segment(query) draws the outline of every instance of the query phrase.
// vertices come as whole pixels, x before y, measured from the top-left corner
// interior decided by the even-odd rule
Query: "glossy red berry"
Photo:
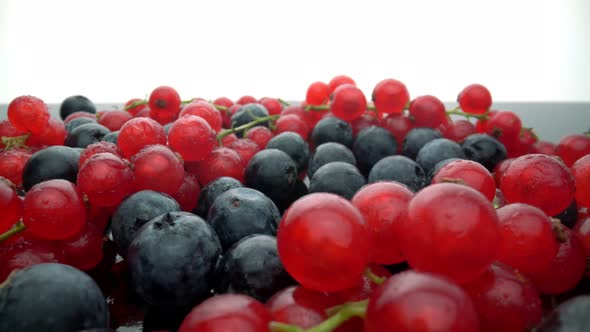
[[[231,120],[232,116],[243,106],[240,104],[235,104],[231,106],[227,109],[228,110],[222,112],[222,118],[223,128],[231,128]]]
[[[390,277],[370,296],[365,319],[365,332],[402,331],[454,331],[475,332],[480,330],[476,311],[472,301],[465,291],[451,281],[437,275],[412,271],[405,271]]]
[[[176,193],[171,196],[179,203],[181,210],[188,212],[192,212],[196,206],[200,195],[200,187],[196,176],[190,173],[186,172],[181,186]]]
[[[185,106],[180,113],[180,117],[191,115],[199,116],[205,120],[215,132],[219,132],[222,127],[222,116],[220,112],[211,104],[207,102],[203,101],[193,101]]]
[[[230,134],[224,137],[223,138],[221,142],[222,143],[221,145],[226,147],[233,143],[234,142],[238,140],[238,137],[234,134]]]
[[[589,154],[579,159],[572,165],[571,170],[576,183],[575,196],[576,201],[578,204],[578,206],[583,206],[590,207],[590,154]]]
[[[362,115],[365,111],[367,102],[363,92],[354,85],[346,84],[338,87],[333,93],[330,108],[331,112],[336,116],[346,121],[351,121],[356,119]]]
[[[579,159],[586,155],[590,154],[590,136],[579,134],[572,134],[562,137],[559,141],[555,149],[555,154],[561,158],[568,167],[570,167]]]
[[[0,215],[0,234],[1,234],[10,229],[16,223],[21,219],[23,212],[22,202],[15,190],[7,183],[4,179],[0,178],[0,209],[2,212]]]
[[[364,129],[373,126],[380,126],[380,120],[377,118],[375,113],[371,111],[368,111],[364,113],[359,117],[351,122],[351,126],[353,131],[353,136],[355,136]]]
[[[330,90],[329,85],[323,82],[318,81],[314,82],[307,88],[305,102],[309,105],[320,105],[329,103]]]
[[[213,332],[234,331],[257,332],[268,331],[268,326],[271,320],[270,314],[263,304],[248,296],[237,294],[224,294],[215,296],[204,301],[195,307],[184,319],[178,331],[179,332]]]
[[[78,189],[74,184],[68,181],[60,179],[55,179],[42,182],[32,187],[26,194],[24,200],[24,209],[23,222],[31,236],[41,239],[52,240],[59,240],[68,238],[75,235],[82,230],[86,221],[86,211],[81,192]]]
[[[409,109],[409,114],[413,119],[416,127],[422,127],[437,128],[442,124],[448,122],[444,104],[436,97],[428,95],[418,97],[411,101]]]
[[[232,100],[226,97],[220,97],[216,99],[213,102],[214,105],[222,106],[226,108],[227,108],[231,107],[234,103]]]
[[[85,161],[94,155],[100,153],[110,153],[118,157],[122,157],[122,152],[116,144],[109,142],[101,141],[88,145],[80,155],[78,167],[81,168]]]
[[[7,115],[10,122],[16,129],[34,134],[41,134],[47,127],[50,117],[47,105],[39,98],[32,96],[21,96],[12,100],[8,106]]]
[[[135,188],[136,191],[145,190],[152,190],[157,191],[171,195],[178,191],[183,181],[185,173],[183,163],[168,147],[161,145],[152,145],[144,148],[138,153],[131,158],[131,163],[133,164]]]
[[[499,139],[503,142],[510,142],[517,139],[520,132],[522,128],[522,123],[519,117],[514,112],[508,111],[500,111],[490,116],[489,120],[486,123],[486,133],[489,135]]]
[[[360,189],[354,196],[350,202],[357,207],[363,216],[369,230],[369,262],[379,264],[394,264],[404,261],[404,257],[399,244],[401,238],[404,234],[399,233],[400,228],[399,225],[402,221],[409,202],[413,195],[413,192],[403,185],[396,182],[377,182],[366,186]]]
[[[508,168],[511,163],[511,162],[515,160],[515,158],[507,158],[497,164],[494,170],[493,174],[496,185],[498,188],[500,185],[500,180],[504,173]]]
[[[574,288],[583,277],[586,264],[586,254],[580,241],[572,231],[564,227],[563,230],[566,234],[566,238],[565,242],[561,243],[557,254],[552,261],[549,266],[541,270],[530,273],[528,275],[533,283],[542,294],[560,294]]]
[[[559,245],[553,230],[553,225],[548,216],[542,210],[530,205],[517,203],[507,205],[500,208],[497,211],[500,227],[500,235],[498,255],[498,260],[519,270],[526,273],[540,270],[547,267],[552,261],[557,253]]]
[[[117,143],[124,157],[129,158],[134,155],[145,146],[156,144],[166,144],[167,140],[165,132],[162,126],[157,122],[149,118],[139,117],[130,120],[123,125],[120,131]]]
[[[256,103],[258,102],[256,98],[252,96],[248,95],[245,95],[241,97],[236,101],[236,104],[242,105],[246,105],[252,103]]]
[[[548,155],[555,155],[555,144],[551,142],[545,141],[537,141],[537,142],[533,144],[531,153],[545,154]]]
[[[143,103],[143,100],[138,98],[133,98],[126,102],[124,106],[125,110],[133,117],[134,117],[139,113],[145,109],[149,109],[149,107],[147,104]],[[130,107],[133,105],[137,105],[138,106]]]
[[[444,130],[440,133],[446,138],[454,141],[460,143],[468,136],[475,133],[475,125],[467,120],[460,119],[460,120],[451,121],[450,125],[444,127]]]
[[[177,91],[173,88],[168,86],[160,86],[153,90],[150,95],[148,100],[148,104],[151,111],[157,114],[159,113],[178,114],[179,110],[180,110],[181,100],[180,96]]]
[[[0,282],[4,281],[13,271],[26,268],[33,265],[43,263],[68,263],[62,249],[57,245],[47,241],[43,241],[24,239],[10,248],[0,255],[0,261],[3,261],[0,265]]]
[[[329,83],[328,84],[329,94],[333,94],[336,89],[337,88],[342,85],[349,84],[356,86],[356,82],[351,78],[349,76],[343,75],[338,75],[331,79]]]
[[[66,124],[73,120],[77,118],[87,118],[91,119],[96,120],[96,114],[86,112],[82,111],[78,111],[78,112],[71,113],[71,114],[67,116],[64,120],[64,124]]]
[[[289,274],[303,286],[312,290],[328,292],[342,290],[355,286],[361,277],[368,263],[369,241],[368,229],[364,220],[358,209],[345,199],[340,196],[328,193],[314,193],[305,196],[294,202],[284,214],[277,233],[277,245],[280,258]]]
[[[276,121],[275,126],[275,135],[285,132],[294,132],[300,135],[302,138],[307,139],[310,129],[307,123],[303,120],[297,116],[293,114],[286,114],[288,115],[283,115]]]
[[[21,136],[27,134],[27,132],[16,129],[8,120],[3,120],[5,121],[0,121],[0,138],[3,137],[12,137]],[[1,139],[0,140],[0,148],[4,148],[5,146]]]
[[[192,115],[186,115],[174,122],[169,131],[168,136],[168,142],[170,146],[174,151],[178,152],[185,161],[199,161],[207,158],[217,143],[215,133],[208,123],[203,118]]]
[[[583,217],[578,220],[573,230],[582,245],[587,256],[590,256],[590,217]]]
[[[507,202],[512,203],[520,202],[532,205],[538,207],[548,215],[553,216],[558,214],[569,206],[574,198],[575,186],[575,181],[570,171],[563,163],[552,157],[546,155],[536,154],[532,154],[516,158],[506,170],[500,180],[500,188],[504,194]]]
[[[132,119],[132,115],[128,112],[116,110],[106,112],[102,117],[99,118],[98,123],[106,127],[112,131],[118,131],[128,120]]]
[[[491,94],[488,89],[484,86],[480,84],[471,84],[464,88],[458,95],[457,100],[461,109],[466,113],[475,114],[482,114],[488,111],[492,104],[492,98]]]
[[[434,176],[431,183],[454,182],[458,182],[467,185],[483,194],[491,203],[494,199],[496,191],[496,185],[492,174],[483,166],[479,163],[468,160],[457,160],[449,163],[442,167]]]
[[[133,192],[134,180],[134,172],[130,165],[114,154],[105,152],[94,154],[81,165],[78,172],[77,181],[78,187],[81,192],[85,194],[90,204],[97,206],[116,206],[127,196]]]
[[[401,226],[401,248],[410,266],[418,270],[440,274],[451,278],[461,283],[470,281],[475,279],[485,271],[495,259],[499,240],[499,227],[496,212],[490,202],[485,196],[474,189],[464,185],[449,183],[432,184],[415,194],[408,206],[407,215]]]
[[[261,126],[256,126],[256,127],[249,129],[246,133],[244,137],[253,141],[260,147],[263,149],[265,148],[269,140],[274,136],[272,131],[269,128]]]
[[[264,106],[267,110],[270,116],[271,115],[276,115],[281,113],[283,106],[279,100],[275,98],[268,97],[264,97],[259,100],[258,103]]]
[[[386,117],[382,120],[382,127],[386,129],[395,137],[398,144],[398,152],[400,152],[403,146],[403,142],[408,132],[413,129],[415,125],[412,119],[408,115],[401,113],[403,114],[391,114]]]
[[[261,150],[261,149],[256,143],[251,140],[247,139],[239,139],[229,145],[228,144],[228,148],[232,149],[239,155],[243,165],[246,167],[251,159],[257,152]]]
[[[67,261],[71,265],[81,270],[86,271],[93,269],[100,263],[103,257],[103,253],[102,249],[103,241],[102,231],[95,226],[87,223],[80,233],[77,234],[72,237],[58,242],[58,244],[63,250]]]
[[[386,79],[379,82],[374,88],[372,95],[372,99],[378,112],[386,114],[397,114],[401,113],[410,100],[409,92],[403,83],[394,79]]]
[[[65,140],[67,135],[67,132],[64,126],[63,122],[53,118],[50,118],[47,126],[41,134],[37,135],[33,134],[27,139],[26,144],[32,147],[43,147],[60,145],[64,145]]]
[[[32,152],[26,149],[11,149],[0,152],[0,176],[6,178],[19,188],[22,186],[23,178],[23,171],[25,166],[27,162],[32,156]]]
[[[543,314],[543,309],[539,293],[528,279],[509,266],[494,264],[481,277],[463,286],[472,299],[479,317],[481,331],[486,332],[504,331],[509,332],[521,332],[533,328],[541,321]]]
[[[308,128],[313,128],[317,122],[322,119],[325,112],[305,111],[305,105],[292,105],[283,109],[281,113],[281,117],[288,115],[294,115],[298,117],[302,120],[307,124]],[[280,120],[280,117],[277,121],[277,127]]]
[[[241,182],[244,180],[244,175],[245,165],[243,164],[239,154],[235,151],[229,148],[223,147],[217,147],[203,161],[186,163],[187,170],[196,176],[201,186],[205,186],[216,179],[225,176],[234,178]]]

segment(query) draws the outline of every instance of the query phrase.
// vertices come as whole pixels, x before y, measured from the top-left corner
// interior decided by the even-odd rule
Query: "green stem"
[[[290,103],[289,103],[284,100],[280,98],[278,98],[278,100],[282,105],[286,107],[291,106]]]
[[[378,285],[380,285],[388,278],[384,277],[381,277],[373,273],[370,268],[367,268],[364,273],[365,276],[374,283]]]
[[[292,325],[276,322],[271,322],[270,327],[270,332],[328,332],[332,331],[340,326],[345,322],[354,317],[358,317],[365,318],[366,310],[368,303],[367,299],[362,301],[347,303],[338,307],[338,310],[332,315],[321,323],[311,328],[305,329]]]
[[[321,111],[321,112],[330,110],[330,105],[324,104],[326,105],[308,105],[305,107],[305,111]]]
[[[188,104],[192,102],[192,101],[196,99],[197,98],[192,98],[187,100],[183,100],[182,99],[181,104]]]
[[[147,105],[148,103],[148,101],[146,100],[139,100],[141,101],[137,101],[125,107],[125,111],[129,111],[129,110],[134,108],[138,106]]]
[[[239,132],[242,131],[247,130],[261,123],[263,123],[267,121],[274,121],[279,118],[280,115],[276,114],[278,115],[270,115],[268,116],[255,118],[252,122],[245,124],[241,126],[229,129],[224,130],[218,133],[216,138],[220,142],[225,137],[233,133]]]
[[[0,234],[0,243],[21,232],[25,230],[27,228],[24,224],[20,219],[11,229],[2,234]]]
[[[220,111],[227,112],[228,110],[228,108],[224,106],[211,103],[216,109]]]
[[[447,110],[446,113],[448,115],[457,115],[462,116],[468,119],[471,118],[475,118],[481,120],[485,120],[489,119],[489,117],[488,112],[481,114],[473,114],[467,113],[460,111],[459,107],[449,110]]]
[[[2,143],[5,147],[6,150],[13,148],[27,148],[26,144],[25,143],[27,139],[32,135],[30,134],[27,134],[19,136],[11,137],[2,136],[1,139]]]

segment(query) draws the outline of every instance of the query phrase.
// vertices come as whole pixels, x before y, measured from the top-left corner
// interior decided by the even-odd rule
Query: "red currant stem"
[[[365,306],[365,308],[368,303],[368,299],[364,299],[366,300],[362,300],[354,302],[349,302],[339,305],[326,309],[326,312],[327,316],[331,316],[335,314],[345,306],[348,305],[353,304]]]
[[[216,109],[220,111],[227,112],[228,108],[222,105],[219,105],[211,103]]]
[[[25,148],[27,147],[25,143],[28,138],[29,138],[31,134],[29,134],[31,133],[19,136],[11,137],[2,136],[1,139],[2,143],[5,147],[5,151],[6,150],[13,148]]]
[[[322,112],[331,110],[330,109],[330,105],[325,104],[323,105],[308,105],[305,107],[305,111],[317,111]]]
[[[270,115],[268,116],[255,118],[252,122],[245,124],[241,126],[229,129],[223,130],[217,134],[217,137],[216,137],[219,142],[225,137],[229,135],[240,131],[244,131],[249,129],[261,123],[268,121],[274,121],[279,118],[280,115],[276,114],[278,115]]]
[[[564,227],[565,227],[558,218],[549,218],[552,223],[554,236],[559,243],[563,243],[567,241],[568,235],[565,230]]]
[[[525,132],[529,132],[529,134],[533,136],[536,141],[540,140],[539,139],[535,132],[534,132],[533,128],[528,128],[522,127],[520,133],[521,135],[525,133]]]
[[[367,268],[364,273],[364,274],[369,280],[378,285],[381,285],[386,279],[386,277],[381,277],[373,273],[370,268]]]
[[[359,317],[364,318],[367,306],[367,301],[352,302],[348,303],[341,306],[339,310],[321,323],[313,327],[306,329],[291,325],[277,322],[270,322],[270,332],[330,332],[337,328],[348,320],[354,317]]]
[[[407,102],[405,106],[404,105],[404,110],[409,110],[410,106],[410,102]]]
[[[291,104],[284,100],[280,98],[276,99],[284,106],[286,107],[291,106]]]
[[[475,118],[481,120],[485,120],[489,119],[488,112],[481,114],[473,114],[462,112],[459,107],[456,107],[456,108],[449,110],[446,111],[447,115],[457,115],[462,116],[468,119],[473,118]]]
[[[11,229],[7,231],[2,234],[0,234],[0,243],[21,232],[25,230],[27,228],[24,224],[20,219]]]
[[[143,99],[145,100],[140,100],[133,103],[125,107],[125,111],[129,111],[129,110],[139,106],[145,105],[149,104],[148,103],[147,99]]]

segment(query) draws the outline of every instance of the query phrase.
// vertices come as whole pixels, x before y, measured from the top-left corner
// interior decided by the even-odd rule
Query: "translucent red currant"
[[[210,126],[215,132],[219,132],[222,127],[222,116],[220,112],[211,104],[207,102],[203,101],[193,101],[185,106],[180,113],[180,117],[188,115],[193,115],[198,116],[204,119]]]
[[[361,116],[366,111],[366,99],[362,91],[354,85],[348,84],[340,85],[340,86],[334,90],[330,107],[331,112],[336,116],[346,121],[351,121]]]
[[[10,185],[6,183],[4,179],[0,178],[0,209],[2,212],[0,215],[0,234],[1,234],[8,230],[17,222],[21,219],[23,212],[22,202],[15,190]]]
[[[555,154],[561,158],[568,167],[574,164],[577,160],[586,155],[590,154],[590,136],[579,134],[572,134],[562,137],[559,141],[555,149]]]
[[[492,104],[492,98],[491,94],[488,89],[484,86],[480,84],[471,84],[464,88],[458,95],[457,100],[461,109],[466,113],[475,114],[482,114],[488,111]]]
[[[397,114],[401,113],[410,100],[409,92],[403,83],[394,79],[386,79],[379,82],[374,88],[372,95],[372,99],[378,112],[386,114]]]
[[[178,152],[185,161],[200,161],[206,159],[217,144],[215,132],[207,122],[201,117],[193,115],[188,115],[180,118],[173,124],[168,133],[168,142],[170,146],[174,151]]]
[[[468,160],[456,160],[447,164],[437,171],[432,179],[432,183],[451,182],[458,181],[475,189],[484,195],[491,202],[493,201],[496,193],[496,185],[492,174],[483,166],[479,163]]]
[[[149,118],[139,117],[130,120],[123,125],[120,131],[117,143],[124,157],[129,158],[138,152],[144,147],[148,145],[159,144],[166,144],[167,141],[165,132],[162,126],[157,122]]]
[[[180,96],[177,91],[173,88],[168,86],[160,86],[153,90],[150,95],[148,100],[148,104],[152,112],[159,113],[178,114],[179,110],[180,110],[181,100]]]
[[[47,126],[50,118],[50,114],[47,105],[39,98],[32,96],[21,96],[12,100],[8,106],[7,115],[10,122],[16,129],[34,134],[41,134]]]
[[[85,161],[79,169],[77,179],[78,188],[87,197],[90,204],[98,206],[116,206],[127,196],[133,192],[134,180],[134,172],[130,165],[119,157],[111,153],[98,153],[93,155]]]
[[[430,95],[420,96],[411,101],[409,109],[409,113],[413,118],[416,127],[422,127],[437,128],[442,124],[447,122],[447,117],[444,104],[437,98]]]
[[[572,165],[571,170],[576,183],[575,196],[576,201],[580,207],[581,206],[590,207],[590,154],[589,154],[579,159]]]
[[[135,190],[152,190],[157,191],[171,195],[178,191],[183,181],[185,173],[183,163],[168,147],[161,145],[151,145],[144,148],[130,159],[133,165],[134,173]]]
[[[328,103],[329,99],[330,91],[329,85],[323,82],[318,81],[312,83],[307,89],[306,96],[305,100],[308,105],[320,105]]]
[[[332,94],[340,85],[349,84],[356,86],[356,82],[351,78],[349,76],[343,75],[338,75],[331,79],[329,83],[328,82],[329,93]]]

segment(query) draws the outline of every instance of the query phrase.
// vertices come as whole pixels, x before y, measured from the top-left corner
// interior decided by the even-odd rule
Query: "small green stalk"
[[[1,243],[15,235],[25,230],[27,228],[24,224],[20,219],[11,229],[2,234],[0,234],[0,243]]]
[[[218,133],[216,138],[220,142],[225,137],[237,132],[244,131],[245,131],[261,123],[263,123],[267,121],[274,121],[279,118],[280,115],[276,114],[278,115],[271,115],[263,117],[257,117],[259,118],[253,117],[256,119],[251,122],[238,127],[233,128],[224,130]]]
[[[462,112],[459,107],[449,110],[445,111],[447,115],[457,115],[462,116],[468,119],[473,118],[480,120],[485,120],[489,119],[489,117],[488,112],[481,114],[473,114]]]
[[[276,99],[284,106],[287,107],[291,106],[291,104],[284,100],[280,98]]]
[[[140,100],[133,103],[125,107],[125,111],[129,111],[129,110],[134,108],[138,106],[147,105],[148,103],[148,102],[145,98],[144,100]]]
[[[367,268],[364,273],[365,276],[374,283],[378,285],[380,285],[388,278],[384,277],[381,277],[373,273],[370,268]]]
[[[324,104],[326,105],[308,105],[305,107],[305,111],[313,111],[322,112],[329,111],[330,109],[330,105]]]

